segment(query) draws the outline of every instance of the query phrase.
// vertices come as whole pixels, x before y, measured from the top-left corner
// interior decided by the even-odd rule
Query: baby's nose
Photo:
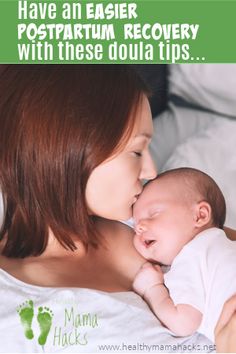
[[[141,234],[147,230],[145,222],[141,221],[136,224],[138,225],[135,225],[135,230],[136,234],[140,235]]]

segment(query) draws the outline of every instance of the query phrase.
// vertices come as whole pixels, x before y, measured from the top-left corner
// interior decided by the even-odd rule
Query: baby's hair
[[[176,182],[181,181],[186,188],[187,193],[188,197],[196,198],[195,195],[197,194],[201,199],[201,201],[205,201],[210,205],[212,213],[212,224],[216,227],[223,229],[224,224],[226,216],[226,206],[225,199],[222,192],[216,182],[207,174],[197,169],[185,167],[165,171],[156,177],[154,181],[159,180],[163,178],[174,177]],[[153,181],[152,179],[148,184]]]

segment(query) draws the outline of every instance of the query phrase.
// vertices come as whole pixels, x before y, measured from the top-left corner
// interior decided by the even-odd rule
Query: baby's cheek
[[[133,239],[133,244],[136,249],[137,250],[138,250],[137,247],[138,247],[137,243],[138,244],[137,236],[135,235]]]
[[[139,238],[139,236],[135,235],[133,241],[134,247],[136,248],[137,252],[141,254],[142,255],[143,255],[142,250],[141,244]]]

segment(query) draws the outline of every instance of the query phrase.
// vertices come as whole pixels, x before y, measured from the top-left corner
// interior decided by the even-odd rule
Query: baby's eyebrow
[[[154,211],[159,210],[162,206],[164,204],[160,201],[157,201],[153,202],[151,205],[150,203],[149,211],[153,212]]]

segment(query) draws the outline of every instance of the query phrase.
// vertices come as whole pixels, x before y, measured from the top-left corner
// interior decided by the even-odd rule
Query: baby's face
[[[136,233],[134,237],[134,245],[139,253],[145,258],[151,261],[156,261],[170,266],[173,260],[183,247],[187,243],[194,237],[194,215],[193,208],[190,203],[186,202],[186,197],[183,198],[184,189],[180,190],[177,184],[168,179],[167,182],[164,178],[152,182],[146,187],[134,206],[133,213],[135,224],[135,229]]]

